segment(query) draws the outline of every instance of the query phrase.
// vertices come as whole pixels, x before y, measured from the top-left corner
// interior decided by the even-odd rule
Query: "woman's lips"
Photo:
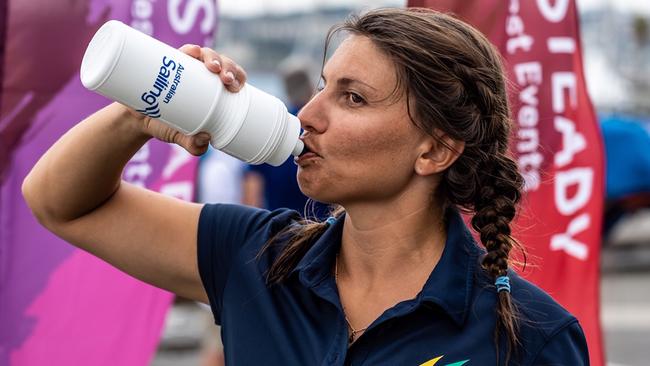
[[[298,164],[305,161],[314,159],[318,158],[322,158],[318,153],[314,147],[312,145],[311,141],[303,140],[304,144],[304,149],[302,153],[297,157],[294,158],[294,161]]]
[[[312,152],[308,145],[305,142],[303,150],[299,156],[301,156],[310,152]]]
[[[313,159],[321,158],[320,155],[310,151],[308,151],[293,159],[299,165],[306,163],[310,160],[315,160]]]

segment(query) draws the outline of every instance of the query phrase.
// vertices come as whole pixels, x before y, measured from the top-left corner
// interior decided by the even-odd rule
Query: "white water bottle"
[[[83,57],[80,74],[83,85],[87,88],[149,116],[163,121],[185,134],[191,135],[201,132],[211,133],[211,146],[248,163],[255,164],[268,163],[278,167],[291,155],[299,155],[305,147],[300,139],[300,121],[290,113],[280,100],[246,83],[238,93],[227,91],[218,76],[208,70],[202,62],[118,21],[112,20],[104,24],[93,37]]]

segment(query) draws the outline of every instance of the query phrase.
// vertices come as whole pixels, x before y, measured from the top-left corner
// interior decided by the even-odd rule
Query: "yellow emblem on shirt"
[[[439,356],[434,358],[419,365],[420,366],[433,366],[444,356]]]
[[[437,362],[445,356],[443,355],[444,356],[440,356],[432,358],[432,359],[421,364],[418,366],[432,366],[436,365]],[[445,365],[446,366],[462,366],[466,364],[469,360],[470,359],[466,360],[460,361]]]

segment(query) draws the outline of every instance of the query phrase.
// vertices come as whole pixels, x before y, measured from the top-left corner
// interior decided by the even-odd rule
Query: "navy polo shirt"
[[[456,210],[449,210],[447,221],[447,239],[442,256],[419,294],[413,299],[398,303],[376,319],[354,344],[348,347],[348,330],[332,271],[336,254],[340,247],[343,218],[327,228],[299,262],[286,282],[268,287],[265,282],[265,275],[282,248],[282,242],[257,256],[269,238],[299,219],[297,212],[285,209],[270,211],[235,205],[213,204],[204,206],[199,220],[198,241],[198,260],[200,275],[208,295],[216,323],[221,325],[227,365],[403,365],[450,366],[495,365],[497,357],[494,340],[496,292],[493,283],[480,268],[481,249],[476,244]],[[511,272],[512,295],[519,308],[521,346],[512,357],[509,365],[556,365],[579,366],[589,364],[586,342],[578,321],[545,293],[516,274]],[[503,364],[506,352],[505,343],[501,341],[499,363]]]

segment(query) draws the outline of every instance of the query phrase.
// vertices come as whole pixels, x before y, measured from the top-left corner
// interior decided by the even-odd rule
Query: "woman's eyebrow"
[[[337,83],[341,85],[342,86],[348,86],[352,84],[360,84],[371,89],[375,91],[377,91],[377,89],[368,84],[357,79],[347,77],[343,77],[343,78],[338,79]]]
[[[373,90],[373,91],[377,91],[378,90],[374,87],[366,83],[354,78],[350,77],[343,77],[336,80],[336,83],[340,86],[344,87],[355,84],[359,84]],[[327,80],[323,74],[321,74],[321,78],[325,84],[326,82],[327,84]]]

